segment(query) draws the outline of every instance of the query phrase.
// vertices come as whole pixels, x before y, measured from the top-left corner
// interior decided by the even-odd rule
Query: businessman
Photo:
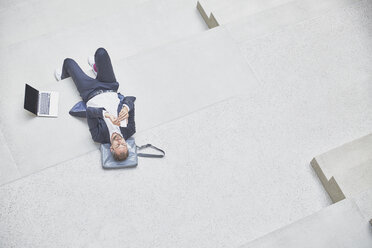
[[[73,59],[67,58],[64,61],[62,70],[56,70],[55,75],[57,81],[68,77],[72,78],[83,100],[86,104],[86,115],[89,128],[92,138],[95,142],[102,143],[111,143],[110,150],[115,160],[122,161],[128,157],[128,148],[125,140],[132,136],[135,132],[134,107],[135,97],[124,97],[119,93],[117,93],[119,86],[114,74],[110,58],[107,52],[104,48],[99,48],[96,52],[93,60],[88,58],[88,62],[91,66],[96,74],[96,79],[90,77],[83,72],[79,66]]]

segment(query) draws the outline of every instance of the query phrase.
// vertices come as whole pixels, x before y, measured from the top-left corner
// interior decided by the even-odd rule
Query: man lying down
[[[107,143],[111,143],[110,150],[115,160],[120,161],[124,161],[128,156],[128,148],[125,140],[129,138],[135,133],[134,108],[134,97],[123,97],[117,91],[120,85],[116,80],[113,70],[110,58],[107,52],[104,48],[99,48],[96,52],[94,58],[89,58],[88,62],[96,74],[96,78],[94,79],[85,74],[74,60],[69,58],[64,59],[62,70],[56,69],[55,76],[58,81],[68,77],[72,78],[81,96],[87,107],[86,114],[88,124],[91,135],[94,141],[102,144]]]

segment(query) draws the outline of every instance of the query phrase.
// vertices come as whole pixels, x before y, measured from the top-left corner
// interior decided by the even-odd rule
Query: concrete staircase
[[[301,1],[291,0],[269,0],[265,1],[253,0],[250,1],[238,0],[229,1],[225,0],[200,0],[198,3],[198,9],[207,25],[211,28],[221,25],[236,28],[236,33],[244,35],[251,35],[252,32],[262,31],[269,28],[273,31],[277,30],[281,26],[285,26],[298,23],[304,20],[314,18],[351,4],[356,1],[344,0],[327,0],[323,1],[317,0],[313,1],[305,0]]]
[[[200,0],[199,3],[199,11],[204,11],[206,14],[211,13],[215,20],[217,25],[214,26],[223,25],[235,21],[242,17],[244,17],[276,7],[290,1],[291,0],[280,0],[258,1],[257,0],[251,1],[235,0],[231,1],[211,0]]]
[[[343,200],[316,213],[275,231],[247,244],[242,246],[246,248],[265,247],[317,247],[321,248],[336,247],[371,247],[372,237],[370,222],[372,214],[372,188],[347,199]]]
[[[13,114],[0,116],[0,185],[0,247],[57,247],[188,247],[297,247],[304,244],[313,247],[370,247],[372,239],[369,227],[371,194],[350,181],[350,185],[359,188],[347,199],[333,206],[308,162],[314,156],[369,133],[372,122],[369,93],[372,59],[366,55],[372,50],[369,42],[372,3],[368,1],[253,1],[248,4],[244,1],[209,1],[207,15],[212,10],[219,26],[209,31],[192,0],[151,0],[138,3],[119,1],[104,5],[82,2],[73,9],[64,2],[22,1],[0,3],[3,34],[10,34],[0,44],[3,57],[0,68],[1,88],[0,109]],[[99,153],[87,130],[85,121],[69,117],[68,110],[79,98],[70,78],[54,83],[53,72],[65,57],[73,57],[84,66],[86,58],[100,45],[110,52],[122,94],[136,96],[137,144],[152,143],[166,149],[167,157],[161,160],[142,159],[136,170],[105,171],[101,169]],[[29,82],[38,88],[53,89],[61,92],[60,115],[57,119],[32,118],[22,110],[24,82]],[[15,28],[22,20],[27,22],[16,32]],[[66,15],[51,15],[60,11]],[[86,12],[76,14],[77,8]]]
[[[104,21],[106,18],[128,9],[134,9],[148,0],[132,1],[125,0],[123,1],[112,1],[104,3],[94,2],[85,0],[76,2],[68,2],[59,0],[51,1],[31,0],[33,1],[20,1],[2,1],[0,6],[1,30],[1,47],[8,47],[16,43],[29,40],[36,37],[72,28],[83,24],[92,22],[94,25],[94,19],[99,19]]]
[[[334,203],[335,202],[354,196],[372,187],[372,136],[371,134],[348,143],[316,157],[312,160],[311,164]]]
[[[298,247],[311,248],[315,247],[322,248],[355,247],[362,248],[367,248],[372,246],[372,237],[371,228],[359,208],[355,201],[347,199],[324,209],[314,214],[274,232],[243,246],[245,248],[280,247],[293,248]]]
[[[63,3],[38,1],[31,6],[29,2],[20,2],[4,6],[2,18],[5,28],[1,30],[9,34],[2,42],[0,48],[2,54],[1,71],[0,77],[2,82],[0,88],[3,93],[0,100],[2,111],[11,110],[16,114],[2,118],[0,125],[4,137],[4,154],[9,154],[1,157],[1,162],[4,166],[0,174],[3,179],[0,184],[8,182],[50,166],[86,153],[95,149],[96,145],[84,141],[90,138],[86,130],[86,124],[70,117],[67,112],[79,98],[75,88],[71,82],[65,84],[55,82],[53,74],[55,68],[62,65],[63,59],[67,57],[73,57],[84,68],[88,68],[86,61],[87,55],[92,55],[97,47],[103,46],[109,50],[115,67],[125,66],[116,62],[140,52],[195,34],[203,32],[206,28],[193,4],[189,1],[180,1],[176,4],[172,1],[148,1],[135,5],[123,2],[103,7],[101,12],[95,4],[87,5],[85,18],[68,11],[65,6],[59,11],[66,12],[66,16],[54,19],[50,14],[58,11]],[[23,106],[24,83],[28,83],[37,88],[57,90],[61,93],[60,118],[47,120],[34,118],[18,106]],[[12,35],[17,29],[18,18],[26,18],[27,22],[16,35]],[[13,15],[16,8],[30,14],[34,8],[39,9],[38,15],[27,15],[22,12],[18,15]],[[65,139],[66,134],[65,130],[71,134],[71,129],[76,140],[72,143]],[[48,140],[49,136],[44,133],[54,133],[54,138],[60,142],[51,144]],[[55,21],[52,27],[40,25],[39,16],[44,16],[42,20],[46,23]],[[115,12],[109,11],[109,15],[104,15],[110,6],[118,8]],[[22,147],[31,147],[41,145],[37,152]],[[21,142],[16,141],[21,137],[29,137]],[[68,19],[69,25],[63,23],[64,18]],[[13,156],[6,152],[10,150]],[[20,150],[24,151],[14,156]],[[23,125],[26,121],[30,125]],[[30,31],[24,32],[27,27]],[[18,166],[20,172],[16,173]],[[182,15],[181,19],[175,18]],[[118,68],[115,73],[120,73]]]

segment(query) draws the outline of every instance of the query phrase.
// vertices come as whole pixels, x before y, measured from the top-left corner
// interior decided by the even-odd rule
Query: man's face
[[[127,146],[125,139],[120,135],[114,132],[111,138],[111,145],[110,149],[115,152],[113,153],[119,154],[123,152],[127,152],[128,149]]]

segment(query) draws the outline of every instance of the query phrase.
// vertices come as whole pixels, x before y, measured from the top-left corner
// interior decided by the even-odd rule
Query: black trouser
[[[96,79],[92,78],[85,74],[77,63],[73,59],[69,58],[65,58],[63,65],[61,78],[64,79],[68,77],[72,78],[83,100],[83,101],[87,102],[96,90],[110,90],[117,91],[119,85],[116,81],[111,62],[110,58],[107,52],[104,48],[98,48],[95,54],[95,63],[97,71],[97,75]]]

